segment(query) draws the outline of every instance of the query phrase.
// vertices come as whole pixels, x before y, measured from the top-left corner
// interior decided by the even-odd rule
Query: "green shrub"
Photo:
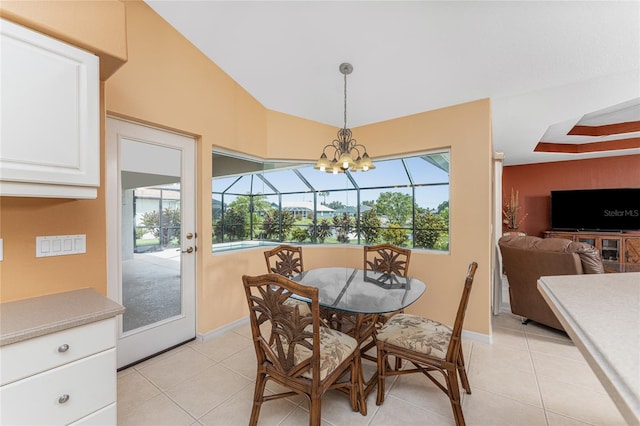
[[[298,242],[304,242],[307,238],[308,240],[309,236],[307,228],[301,228],[297,227],[292,229],[291,233],[292,239]]]

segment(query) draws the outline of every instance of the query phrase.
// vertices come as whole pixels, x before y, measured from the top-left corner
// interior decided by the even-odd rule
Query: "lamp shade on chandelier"
[[[374,169],[375,167],[368,154],[364,145],[358,143],[352,136],[352,132],[347,126],[347,75],[353,71],[353,66],[348,63],[342,63],[339,67],[340,72],[344,75],[344,126],[338,131],[337,136],[332,142],[324,147],[321,155],[314,168],[323,171],[334,174],[343,173],[348,170],[352,171],[366,171]]]

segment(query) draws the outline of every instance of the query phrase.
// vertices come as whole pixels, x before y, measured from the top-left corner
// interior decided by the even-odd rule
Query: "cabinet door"
[[[109,318],[99,321],[22,341],[17,343],[0,347],[0,385],[4,385],[58,366],[66,364],[116,346],[116,318]]]
[[[0,195],[48,196],[59,197],[95,198],[96,190],[100,183],[99,144],[99,73],[98,58],[92,54],[2,19],[0,28],[1,33],[0,88],[1,97],[0,176]]]
[[[622,242],[621,238],[603,237],[602,236],[600,244],[601,245],[600,249],[601,255],[602,260],[619,261],[620,257]]]
[[[585,236],[587,237],[578,237],[577,240],[579,242],[588,244],[597,248],[598,248],[597,239],[597,238],[589,236]]]
[[[628,237],[630,238],[625,238],[624,243],[624,253],[623,262],[629,263],[640,264],[640,237],[634,238]]]
[[[2,402],[2,411],[0,411],[0,425],[57,425],[68,424],[116,402],[116,359],[115,348],[105,351],[13,383],[0,387],[0,398]]]

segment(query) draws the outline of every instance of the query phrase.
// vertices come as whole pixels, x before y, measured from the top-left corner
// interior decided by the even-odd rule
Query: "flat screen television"
[[[551,191],[551,227],[555,230],[621,231],[630,230],[640,230],[640,188],[619,188],[617,189],[566,190]]]

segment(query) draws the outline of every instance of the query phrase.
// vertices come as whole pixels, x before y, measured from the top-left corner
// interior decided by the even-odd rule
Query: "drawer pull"
[[[58,347],[58,352],[62,353],[67,351],[69,350],[69,346],[68,344],[64,344]]]
[[[63,404],[67,402],[69,400],[70,396],[68,394],[64,394],[58,398],[58,402],[59,404]]]

